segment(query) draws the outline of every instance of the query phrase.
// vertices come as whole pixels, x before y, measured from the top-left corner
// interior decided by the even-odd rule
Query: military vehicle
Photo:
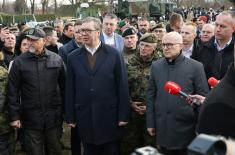
[[[106,1],[103,5],[100,3],[93,3],[95,2],[89,3],[82,3],[77,9],[76,15],[81,19],[88,16],[98,17],[102,16],[104,12],[110,12],[114,13],[119,17],[121,18],[145,15],[146,14],[151,17],[159,17],[167,13],[167,12],[171,12],[176,6],[175,3],[171,2],[171,0],[119,0],[117,1],[109,0],[109,2]]]
[[[122,2],[122,0],[119,0],[118,2],[118,6],[115,11],[116,14],[120,17],[136,16],[140,16],[146,14],[151,17],[159,17],[169,12],[173,11],[173,10],[176,6],[177,5],[169,0],[130,0]]]

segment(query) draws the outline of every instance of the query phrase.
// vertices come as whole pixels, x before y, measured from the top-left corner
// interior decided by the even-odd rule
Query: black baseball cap
[[[26,36],[31,39],[36,40],[41,39],[39,38],[43,38],[47,35],[46,34],[43,30],[44,29],[38,28],[33,28],[29,30],[28,31]]]

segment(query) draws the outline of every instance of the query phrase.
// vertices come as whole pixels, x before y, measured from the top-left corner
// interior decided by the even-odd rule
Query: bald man
[[[164,58],[159,59],[152,64],[149,83],[149,86],[147,90],[147,130],[151,136],[156,136],[157,145],[160,146],[160,152],[164,154],[171,155],[187,155],[187,148],[188,144],[194,139],[195,135],[195,128],[197,116],[194,107],[187,104],[186,100],[178,96],[172,95],[168,93],[164,90],[164,84],[168,81],[173,81],[177,83],[181,86],[183,92],[187,94],[195,94],[206,95],[208,91],[208,87],[206,78],[202,64],[192,59],[186,57],[182,54],[183,40],[181,35],[177,32],[171,32],[166,34],[163,38],[162,42],[163,52]]]

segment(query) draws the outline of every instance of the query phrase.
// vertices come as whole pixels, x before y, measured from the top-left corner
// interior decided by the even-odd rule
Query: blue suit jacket
[[[87,52],[84,46],[69,54],[67,64],[66,94],[65,104],[66,116],[66,121],[69,123],[77,123],[83,143],[101,144],[116,140],[120,138],[121,131],[121,127],[117,126],[119,121],[128,121],[130,109],[127,76],[126,69],[120,52],[119,52],[114,48],[103,43],[100,44],[102,45],[98,48],[96,62],[94,69],[91,69],[87,58]]]
[[[116,49],[120,52],[122,52],[124,47],[124,42],[122,36],[118,35],[120,34],[114,33],[114,37]],[[101,41],[105,43],[103,33],[101,33],[100,38]]]
[[[78,44],[76,43],[75,39],[73,39],[59,49],[59,53],[58,53],[61,57],[63,60],[66,65],[67,63],[67,58],[68,54],[75,50],[75,49],[79,48]]]

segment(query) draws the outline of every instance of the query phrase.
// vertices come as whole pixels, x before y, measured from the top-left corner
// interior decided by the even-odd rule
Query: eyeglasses
[[[80,30],[77,31],[75,31],[75,33],[80,34],[83,32]]]
[[[175,44],[171,43],[163,43],[162,46],[162,48],[166,48],[164,47],[168,48],[172,48],[174,45],[179,44],[181,43],[173,43]]]
[[[94,31],[98,31],[97,30],[85,29],[81,29],[81,33],[84,33],[89,34]]]

